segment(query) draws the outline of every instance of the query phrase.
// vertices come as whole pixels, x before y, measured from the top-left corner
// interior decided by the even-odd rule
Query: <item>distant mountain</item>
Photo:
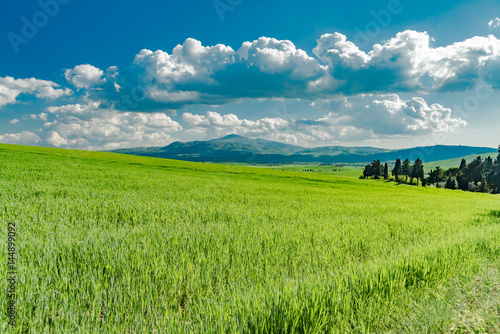
[[[110,152],[200,162],[229,163],[267,164],[318,163],[359,163],[370,162],[374,160],[389,161],[394,161],[399,158],[413,160],[419,158],[425,161],[431,161],[451,159],[473,154],[488,153],[495,153],[497,149],[486,147],[454,146],[446,146],[442,145],[395,150],[366,147],[353,147],[331,146],[312,148],[307,148],[261,139],[254,139],[232,134],[222,138],[206,141],[176,142],[164,147],[144,147],[114,150]]]

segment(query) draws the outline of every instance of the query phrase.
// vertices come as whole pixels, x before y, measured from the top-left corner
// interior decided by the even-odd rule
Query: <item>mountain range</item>
[[[222,138],[205,141],[181,142],[176,142],[164,147],[144,147],[121,149],[114,150],[109,152],[173,159],[200,162],[225,163],[270,164],[317,163],[325,164],[338,163],[363,163],[375,160],[388,161],[394,161],[399,158],[414,160],[419,158],[425,161],[433,161],[451,159],[473,154],[487,153],[491,152],[493,157],[498,150],[488,147],[456,146],[441,145],[400,149],[385,149],[370,147],[354,147],[332,146],[309,148],[276,142],[258,138],[254,139],[232,134]]]

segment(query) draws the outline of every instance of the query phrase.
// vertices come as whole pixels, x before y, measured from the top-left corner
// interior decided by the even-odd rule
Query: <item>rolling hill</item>
[[[110,152],[173,159],[197,162],[230,163],[261,164],[272,164],[321,163],[325,164],[338,163],[363,163],[375,160],[388,161],[393,161],[399,158],[403,159],[408,158],[412,160],[419,158],[425,161],[433,161],[451,159],[473,154],[477,154],[489,152],[494,153],[497,149],[486,147],[456,146],[447,146],[441,145],[394,150],[369,147],[354,147],[332,146],[313,148],[308,148],[261,139],[252,139],[237,135],[230,135],[225,137],[208,141],[176,142],[164,147],[151,147],[120,149]]]
[[[470,162],[478,156],[479,156],[483,159],[487,158],[489,156],[493,158],[493,160],[495,159],[497,155],[496,153],[490,153],[492,152],[489,153],[473,154],[461,157],[451,159],[436,161],[428,162],[424,164],[424,167],[426,171],[431,170],[429,169],[434,169],[438,166],[442,168],[443,169],[447,169],[455,167],[459,167],[462,159],[465,159],[468,163]]]

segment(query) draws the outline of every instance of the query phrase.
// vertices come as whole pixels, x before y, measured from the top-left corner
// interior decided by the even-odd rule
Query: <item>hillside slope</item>
[[[330,164],[335,163],[357,163],[370,162],[374,160],[393,161],[399,158],[404,159],[409,158],[413,160],[420,158],[425,161],[431,161],[455,158],[467,155],[488,152],[496,152],[494,148],[461,146],[444,146],[440,145],[428,147],[419,147],[397,150],[393,150],[368,147],[352,147],[332,146],[313,148],[307,148],[260,139],[252,139],[236,135],[230,135],[222,138],[207,141],[181,142],[176,142],[164,147],[120,149],[111,152],[200,162],[229,163],[264,164],[322,163]]]
[[[460,157],[452,159],[443,160],[424,163],[424,167],[426,171],[431,170],[429,169],[434,169],[438,166],[444,169],[448,169],[454,167],[459,167],[462,159],[465,159],[468,164],[473,160],[479,156],[483,159],[490,157],[495,160],[498,154],[494,152],[490,152],[492,153],[473,154]]]

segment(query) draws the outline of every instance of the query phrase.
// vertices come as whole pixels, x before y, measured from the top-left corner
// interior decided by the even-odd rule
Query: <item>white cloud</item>
[[[36,120],[38,119],[43,121],[47,121],[48,119],[48,114],[46,113],[41,113],[39,114],[31,114],[29,115],[31,119]]]
[[[209,111],[206,115],[196,115],[189,113],[185,113],[181,116],[185,122],[189,124],[193,128],[186,130],[186,133],[196,135],[204,135],[211,138],[224,136],[230,134],[237,134],[252,137],[257,137],[300,145],[307,146],[313,146],[339,139],[351,140],[357,138],[370,136],[369,132],[349,126],[325,122],[321,120],[307,120],[301,119],[291,120],[287,120],[279,118],[264,118],[253,121],[246,119],[240,119],[235,115],[231,114],[225,115],[221,115],[216,112]]]
[[[296,49],[295,45],[291,41],[285,40],[279,40],[272,38],[262,37],[252,42],[244,42],[237,53],[241,61],[251,67],[255,66],[261,71],[265,73],[276,74],[285,74],[290,80],[308,80],[310,77],[321,73],[323,68],[314,58],[308,56],[306,52],[300,49]]]
[[[488,26],[490,28],[499,28],[500,26],[500,18],[496,17],[495,19],[489,21]]]
[[[332,70],[338,67],[351,68],[358,69],[366,64],[370,59],[370,57],[362,51],[353,43],[347,40],[345,35],[338,33],[332,34],[324,34],[317,41],[317,46],[313,51],[316,56],[322,61],[328,64]]]
[[[69,88],[63,89],[54,89],[53,87],[49,86],[42,86],[44,87],[40,87],[37,91],[36,97],[40,98],[51,99],[56,99],[62,96],[68,96],[72,94],[73,93]]]
[[[30,145],[39,143],[41,140],[39,136],[33,132],[29,131],[24,131],[20,133],[5,134],[1,135],[0,136],[0,142],[5,143],[11,144],[15,144]]]
[[[177,85],[189,83],[195,83],[209,85],[216,83],[210,76],[215,72],[224,68],[235,61],[234,57],[235,53],[231,47],[225,46],[220,44],[212,47],[205,47],[198,41],[189,37],[182,45],[177,45],[173,50],[172,54],[159,50],[155,52],[145,49],[135,56],[134,64],[144,69],[143,78],[143,82],[155,81],[155,85],[149,88],[152,90],[149,93],[155,97],[169,100],[168,94],[164,96],[159,96],[162,90],[171,91],[175,94],[172,98],[173,101],[183,100],[183,92],[176,88]],[[188,98],[192,98],[192,94],[184,94]]]
[[[66,146],[68,145],[68,141],[62,137],[55,131],[51,131],[46,139],[49,144],[58,147]]]
[[[183,120],[192,127],[191,132],[200,134],[202,133],[213,137],[226,135],[232,133],[236,133],[242,135],[260,136],[267,137],[271,131],[287,131],[290,127],[289,121],[278,118],[264,118],[259,120],[253,121],[245,119],[240,119],[234,114],[221,115],[217,112],[209,111],[204,115],[200,115],[188,113],[184,113],[182,116]]]
[[[37,98],[55,99],[65,95],[70,95],[72,90],[66,89],[60,89],[58,84],[51,81],[41,80],[33,78],[25,79],[17,79],[7,76],[5,77],[0,77],[0,108],[7,104],[14,104],[18,102],[16,99],[22,94],[34,94]]]
[[[58,147],[89,149],[112,149],[124,147],[151,146],[163,146],[172,142],[171,133],[182,130],[181,125],[163,113],[143,113],[121,112],[110,109],[99,109],[100,102],[90,102],[84,105],[78,104],[46,108],[55,120],[44,124],[48,135],[46,139],[49,144]]]
[[[452,132],[462,126],[466,126],[467,122],[457,117],[452,117],[452,110],[439,104],[428,105],[422,97],[416,97],[406,100],[401,99],[397,94],[385,94],[379,95],[367,94],[348,98],[323,100],[314,102],[313,106],[329,114],[320,121],[341,125],[351,125],[359,129],[365,129],[379,135],[396,135]]]
[[[291,97],[306,89],[307,80],[319,78],[325,69],[304,51],[296,48],[291,41],[262,37],[252,42],[244,42],[236,52],[230,47],[219,44],[211,47],[203,46],[200,41],[189,38],[181,45],[176,46],[171,54],[160,50],[153,52],[149,50],[143,50],[135,57],[134,65],[141,69],[136,80],[144,91],[147,99],[160,103],[172,105],[176,107],[188,104],[216,104],[233,102],[246,97],[254,98],[282,96]],[[119,86],[114,88],[122,93],[122,88],[127,86],[126,82],[118,80]],[[137,85],[131,84],[137,89]]]
[[[64,114],[81,115],[94,113],[99,107],[100,103],[95,101],[91,101],[84,104],[76,103],[78,104],[72,104],[60,106],[56,106],[48,107],[47,111],[53,114]]]
[[[13,119],[9,121],[11,124],[17,124],[19,121],[19,119]]]
[[[366,53],[360,50],[352,43],[346,40],[345,36],[337,33],[324,35],[318,40],[318,45],[314,51],[318,58],[329,64],[329,76],[342,84],[333,86],[334,81],[323,78],[313,87],[332,93],[356,94],[382,92],[398,92],[454,90],[463,91],[474,86],[478,80],[488,80],[489,68],[493,67],[499,70],[500,52],[500,40],[491,35],[487,37],[475,37],[443,47],[432,48],[431,44],[432,40],[426,32],[419,32],[408,30],[400,33],[382,44],[375,44],[372,51]],[[430,84],[423,84],[426,78],[430,78]]]
[[[208,111],[205,116],[185,112],[181,118],[191,127],[185,132],[194,135],[204,135],[211,138],[219,137],[233,133],[246,136],[263,138],[308,146],[317,146],[335,141],[362,141],[370,138],[454,132],[457,128],[468,124],[461,119],[453,116],[451,110],[439,104],[428,105],[422,97],[415,97],[405,100],[396,94],[364,94],[359,96],[320,100],[311,103],[313,107],[325,113],[323,117],[308,119],[261,118],[256,120],[240,119],[237,115],[231,114],[222,115],[216,112]]]
[[[290,41],[264,37],[242,43],[237,51],[226,45],[204,46],[200,41],[190,38],[174,48],[172,52],[143,50],[135,56],[131,70],[120,73],[115,65],[105,71],[86,63],[65,71],[66,80],[81,91],[76,97],[87,94],[89,99],[100,100],[107,108],[141,111],[176,110],[192,104],[219,105],[241,101],[246,98],[258,99],[288,98],[313,100],[363,94],[416,93],[468,90],[479,82],[484,82],[496,89],[500,88],[500,40],[492,35],[482,37],[478,36],[443,47],[433,47],[433,40],[428,33],[406,30],[382,43],[373,45],[372,51],[364,52],[341,33],[325,34],[319,38],[311,56],[297,47]],[[34,94],[40,98],[56,98],[73,93],[67,89],[58,89],[55,83],[39,80],[38,84],[17,81],[5,83],[8,78],[0,79],[0,106],[14,102],[19,94],[26,93]],[[492,19],[491,26],[497,25]]]
[[[234,114],[223,115],[210,111],[203,115],[184,113],[182,118],[190,127],[185,133],[213,137],[231,133],[304,144],[344,140],[360,140],[377,136],[393,136],[439,132],[451,132],[467,123],[453,114],[452,110],[439,104],[429,104],[422,98],[412,96],[449,91],[467,91],[479,83],[488,85],[493,89],[500,89],[500,40],[494,36],[478,36],[445,46],[435,48],[433,38],[426,32],[407,30],[397,34],[392,38],[375,45],[366,53],[340,33],[326,34],[319,38],[311,56],[290,41],[264,37],[243,43],[236,51],[226,45],[203,46],[201,42],[190,38],[174,48],[172,52],[143,50],[135,57],[133,65],[126,71],[119,72],[117,67],[111,66],[105,71],[88,64],[80,65],[65,71],[65,78],[79,91],[60,88],[55,82],[31,79],[0,78],[0,106],[17,102],[20,94],[30,94],[39,98],[54,99],[74,94],[71,104],[48,107],[44,113],[34,115],[36,120],[43,121],[48,141],[57,147],[106,148],[155,145],[170,143],[172,133],[182,130],[180,124],[158,111],[177,110],[192,104],[216,106],[251,99],[259,100],[286,99],[309,100],[325,117],[309,117],[302,115],[306,119],[260,118],[256,120],[242,119]],[[130,98],[137,108],[123,102]],[[131,108],[151,113],[128,112]],[[489,23],[491,28],[497,23],[496,19]]]
[[[103,79],[104,72],[100,69],[91,65],[86,64],[76,66],[72,69],[67,69],[65,72],[65,77],[68,82],[73,85],[79,89],[84,88],[89,89],[100,85],[106,82],[106,79]]]
[[[287,98],[299,98],[313,100],[321,98],[372,93],[414,93],[448,91],[466,91],[482,80],[500,89],[500,40],[493,35],[482,37],[478,36],[443,47],[433,47],[433,40],[428,33],[406,30],[382,43],[374,45],[371,51],[365,52],[340,33],[324,34],[317,41],[312,57],[289,41],[265,37],[243,43],[237,51],[226,45],[203,46],[201,42],[191,38],[174,48],[172,52],[143,50],[134,59],[135,72],[122,77],[115,70],[113,76],[114,84],[106,86],[108,96],[113,102],[116,108],[128,110],[129,106],[123,104],[123,97],[133,97],[139,90],[145,96],[133,101],[153,111],[163,108],[178,109],[191,104],[218,105],[240,101],[245,98],[258,99]],[[100,73],[94,77],[100,81]]]

